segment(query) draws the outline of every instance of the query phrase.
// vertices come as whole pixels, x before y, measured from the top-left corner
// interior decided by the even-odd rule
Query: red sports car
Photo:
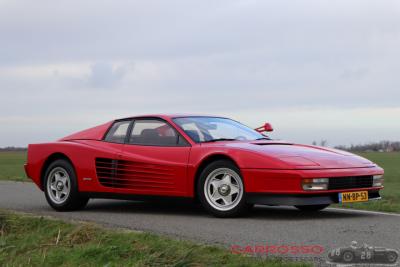
[[[198,199],[204,208],[214,215],[221,217],[237,216],[248,210],[255,204],[278,205],[292,205],[301,210],[311,211],[320,210],[334,203],[356,202],[380,199],[379,190],[383,189],[383,169],[367,159],[342,151],[327,148],[273,140],[259,132],[272,130],[269,124],[254,130],[236,121],[224,117],[173,115],[148,115],[115,120],[65,137],[55,142],[29,145],[27,162],[25,166],[26,173],[44,193],[50,206],[59,211],[80,209],[84,207],[90,198],[142,199],[150,197],[181,197]]]

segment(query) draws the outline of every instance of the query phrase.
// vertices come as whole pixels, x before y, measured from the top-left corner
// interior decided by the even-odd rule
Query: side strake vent
[[[167,166],[122,160],[118,160],[107,158],[96,158],[95,165],[96,163],[96,173],[99,181],[103,186],[115,188],[150,190],[170,191],[175,189],[174,178],[174,173],[173,169]]]

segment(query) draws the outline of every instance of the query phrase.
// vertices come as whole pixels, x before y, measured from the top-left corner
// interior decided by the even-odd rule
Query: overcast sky
[[[39,1],[0,0],[0,146],[24,146],[30,143],[54,140],[76,131],[116,118],[138,114],[168,112],[201,113],[229,116],[255,127],[267,120],[275,126],[273,137],[306,143],[327,138],[329,145],[360,143],[382,140],[400,140],[400,1],[364,0],[322,1],[283,0],[271,1],[264,0],[222,1],[211,0],[107,1]]]

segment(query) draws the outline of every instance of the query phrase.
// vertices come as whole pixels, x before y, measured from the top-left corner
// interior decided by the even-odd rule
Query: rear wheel
[[[251,207],[246,203],[244,186],[240,171],[233,163],[227,160],[219,160],[209,164],[201,173],[197,185],[197,194],[201,204],[205,209],[213,215],[219,217],[233,217],[241,215]]]
[[[75,172],[72,166],[67,160],[60,159],[51,163],[47,169],[45,174],[44,181],[44,188],[46,199],[49,205],[53,208],[58,211],[62,211],[77,210],[85,207],[89,199],[85,197],[80,196],[78,189],[77,181]]]
[[[330,205],[328,204],[324,204],[320,205],[296,205],[295,207],[298,209],[302,211],[314,212],[322,210],[328,207]]]

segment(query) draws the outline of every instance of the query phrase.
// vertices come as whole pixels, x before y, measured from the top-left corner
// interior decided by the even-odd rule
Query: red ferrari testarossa
[[[90,198],[141,199],[151,197],[182,197],[198,199],[204,208],[214,215],[221,217],[235,216],[243,213],[255,204],[278,205],[292,205],[301,210],[312,211],[320,210],[334,203],[360,202],[380,198],[379,192],[383,187],[383,169],[366,159],[350,153],[333,149],[273,140],[259,132],[273,130],[269,123],[255,130],[245,126],[238,122],[224,117],[175,115],[149,115],[119,119],[63,138],[55,142],[29,145],[27,162],[25,168],[27,174],[45,194],[48,203],[58,211],[81,209],[85,206]]]

